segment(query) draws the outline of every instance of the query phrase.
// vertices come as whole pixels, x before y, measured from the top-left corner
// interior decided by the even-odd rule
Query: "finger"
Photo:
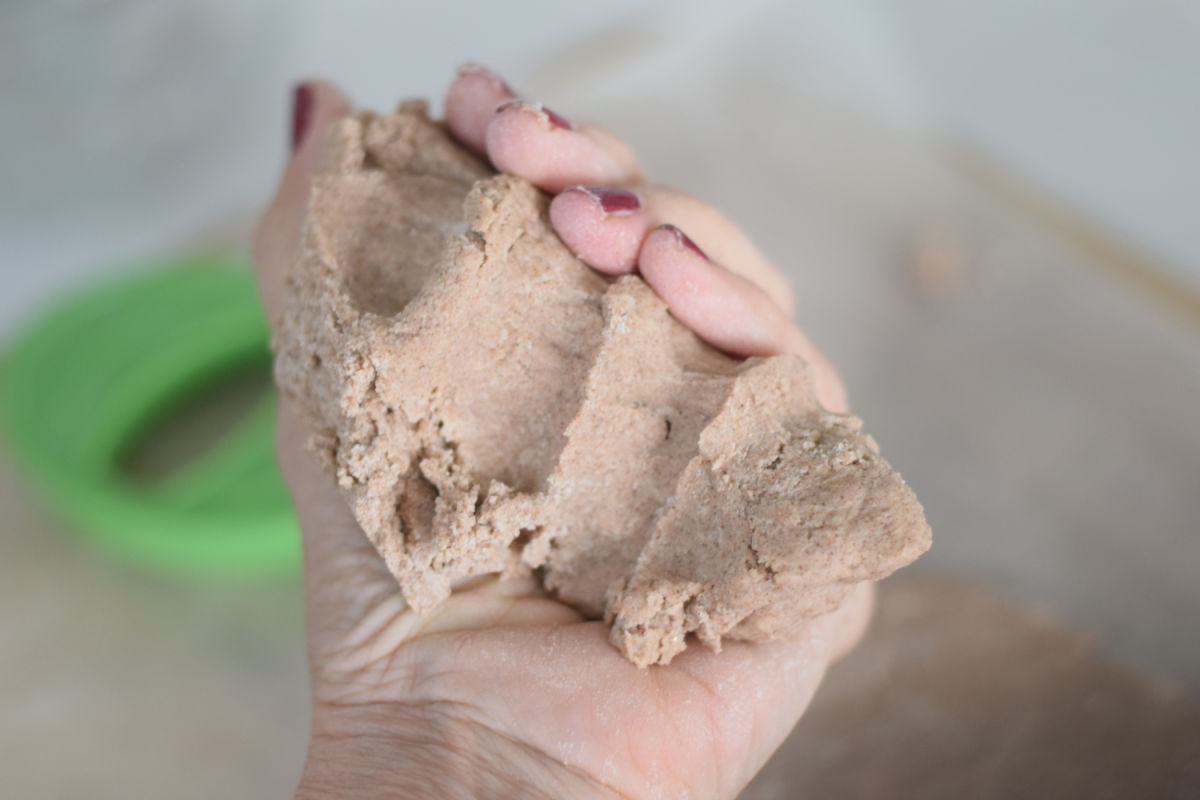
[[[790,315],[793,301],[790,285],[784,275],[770,263],[739,228],[710,206],[669,188],[650,186],[633,191],[616,187],[579,186],[567,188],[553,199],[550,206],[550,219],[557,233],[572,251],[592,267],[607,274],[626,274],[634,270],[642,240],[656,226],[667,222],[688,231],[704,231],[704,249],[719,263],[763,289],[775,304]]]
[[[486,155],[485,134],[498,106],[505,101],[516,97],[515,93],[504,80],[486,68],[476,64],[465,64],[460,67],[456,78],[448,90],[445,100],[446,124],[453,136],[481,157]]]
[[[565,190],[552,199],[549,209],[549,217],[556,232],[568,248],[592,268],[610,275],[628,274],[636,268],[638,255],[647,233],[656,223],[651,211],[644,207],[638,195],[628,190],[605,187],[574,186]]]
[[[527,179],[544,190],[554,194],[573,185],[616,185],[636,183],[642,180],[642,173],[630,149],[617,138],[597,127],[575,124],[544,106],[511,99],[497,109],[485,132],[486,151],[489,159],[498,170]]]
[[[269,318],[274,323],[281,311],[284,279],[297,248],[308,200],[310,179],[320,161],[327,131],[331,123],[351,112],[349,103],[337,89],[329,84],[314,81],[301,84],[296,88],[293,100],[293,154],[284,172],[274,199],[256,226],[253,238],[253,259],[258,273],[260,290]]]
[[[646,237],[639,255],[638,268],[643,277],[667,304],[676,317],[700,336],[725,352],[740,356],[772,355],[788,350],[789,325],[783,313],[760,288],[712,261],[688,235],[675,225],[664,225],[657,228]]]
[[[794,309],[794,299],[791,285],[787,277],[766,258],[742,229],[713,207],[689,195],[668,187],[656,186],[646,192],[645,204],[658,223],[670,223],[690,233],[709,256],[717,263],[761,288],[784,313],[790,316]]]
[[[394,590],[394,584],[383,563],[355,521],[331,480],[304,445],[311,434],[288,399],[280,398],[276,455],[293,498],[301,524],[305,565],[306,598],[311,647],[320,648],[332,638],[329,634],[349,623],[341,618],[349,604],[346,594],[356,579],[367,588],[359,590],[362,597]],[[293,154],[285,170],[275,197],[255,228],[253,250],[261,293],[270,318],[275,322],[281,311],[285,276],[295,255],[308,199],[310,178],[321,159],[325,135],[330,123],[350,112],[350,105],[334,86],[311,81],[295,89]]]
[[[670,189],[663,195],[652,189],[645,190],[646,202],[630,191],[606,187],[571,187],[553,199],[549,210],[553,227],[570,249],[591,266],[608,274],[624,274],[637,267],[679,320],[715,347],[738,356],[796,353],[804,357],[812,369],[819,401],[828,409],[843,413],[847,407],[844,388],[831,363],[814,347],[776,302],[780,288],[773,295],[753,280],[716,265],[677,226],[652,227],[667,209],[686,217],[712,223],[719,215],[698,203],[687,208]],[[787,286],[781,275],[748,243],[725,248],[745,265],[743,269],[782,288]],[[716,229],[733,227],[727,221]]]
[[[478,65],[468,64],[461,67],[446,96],[446,123],[453,136],[474,151],[487,156],[498,170],[526,178],[547,191],[556,192],[573,183],[628,183],[640,179],[641,174],[631,150],[620,140],[596,126],[574,124],[544,106],[519,100],[510,86],[496,74]]]
[[[765,356],[791,352],[802,356],[812,369],[817,399],[827,409],[841,413],[847,409],[844,388],[832,365],[761,288],[715,263],[680,229],[672,225],[663,225],[652,231],[646,238],[639,255],[638,270],[646,281],[665,302],[673,315],[700,337],[717,348],[735,356]]]

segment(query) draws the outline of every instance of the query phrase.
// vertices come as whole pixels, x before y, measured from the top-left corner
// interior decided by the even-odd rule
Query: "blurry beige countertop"
[[[925,504],[935,535],[934,549],[907,574],[917,583],[943,573],[1007,600],[973,600],[969,608],[1031,607],[1095,647],[1088,652],[1121,687],[1122,702],[1177,710],[1169,723],[1146,723],[1169,753],[1173,735],[1194,743],[1195,725],[1185,697],[1200,698],[1200,643],[1194,618],[1200,606],[1200,320],[1137,277],[1145,265],[1120,247],[1103,247],[1017,194],[1005,193],[940,146],[881,126],[826,94],[804,89],[765,52],[731,48],[710,62],[694,61],[687,78],[594,85],[586,53],[539,71],[528,87],[565,115],[595,117],[630,139],[653,174],[718,205],[753,236],[795,282],[799,322],[842,369],[854,408]],[[6,460],[0,480],[0,795],[64,797],[261,797],[287,794],[303,759],[308,714],[298,581],[267,584],[175,583],[133,571],[94,553],[38,507]],[[881,613],[880,636],[941,630],[937,603],[918,603],[918,623]],[[1022,753],[1019,720],[996,735]],[[878,786],[858,786],[844,796],[892,796]],[[789,796],[796,787],[772,772],[778,791],[758,796]],[[678,75],[663,62],[646,74]],[[976,651],[990,659],[1005,657],[1002,648]],[[849,742],[857,733],[830,723]]]

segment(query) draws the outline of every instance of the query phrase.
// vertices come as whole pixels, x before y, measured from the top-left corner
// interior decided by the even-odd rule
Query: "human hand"
[[[308,434],[290,402],[280,400],[278,458],[295,501],[303,535],[309,655],[313,696],[313,732],[297,797],[733,797],[753,776],[798,720],[829,663],[857,642],[869,616],[871,589],[865,583],[839,610],[814,620],[796,640],[764,644],[728,642],[720,655],[692,646],[668,665],[638,670],[609,645],[606,626],[549,597],[533,579],[478,578],[458,587],[448,600],[424,618],[412,612],[330,478],[304,446]],[[810,361],[820,401],[832,411],[846,410],[839,376],[789,319],[790,293],[786,282],[738,229],[712,209],[680,193],[647,183],[627,146],[599,128],[569,123],[537,106],[516,101],[510,88],[485,70],[462,71],[446,97],[447,125],[456,138],[491,161],[498,170],[524,177],[555,196],[550,207],[551,221],[562,240],[587,264],[609,275],[637,271],[684,324],[718,348],[739,356],[796,352]],[[351,109],[339,93],[326,84],[307,84],[297,92],[297,145],[276,197],[255,231],[255,255],[264,301],[273,320],[280,314],[284,277],[297,247],[312,173],[319,160],[327,125]]]

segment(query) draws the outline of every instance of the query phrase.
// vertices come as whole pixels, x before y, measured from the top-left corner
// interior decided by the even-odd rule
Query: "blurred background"
[[[0,348],[8,348],[63,299],[126,274],[131,265],[191,251],[245,253],[249,231],[286,158],[291,84],[300,77],[328,76],[363,106],[384,111],[410,95],[439,99],[461,61],[478,60],[569,117],[598,119],[632,143],[652,176],[713,202],[746,229],[796,284],[799,322],[842,369],[854,408],[925,504],[936,544],[917,566],[883,585],[879,615],[865,645],[832,673],[813,710],[745,797],[1198,796],[1200,788],[1200,312],[1200,6],[1190,0],[1043,0],[1036,2],[909,0],[558,3],[517,0],[504,4],[232,0],[15,2],[0,5]],[[303,759],[309,717],[297,577],[174,576],[137,567],[79,537],[15,452],[0,440],[0,794],[9,797],[253,797],[289,795]],[[190,409],[167,441],[197,449],[227,422]],[[236,418],[264,388],[261,379],[207,397]],[[151,464],[122,464],[134,484],[161,468]]]

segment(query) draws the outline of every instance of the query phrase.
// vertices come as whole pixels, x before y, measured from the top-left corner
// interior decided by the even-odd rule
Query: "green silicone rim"
[[[267,362],[269,334],[250,270],[240,260],[219,256],[199,256],[145,266],[132,276],[76,296],[44,316],[12,347],[0,376],[0,415],[14,456],[50,506],[101,547],[146,568],[173,573],[245,576],[295,573],[300,561],[298,530],[289,497],[274,457],[274,395],[271,391],[237,427],[195,460],[153,487],[136,483],[122,474],[116,459],[153,419],[189,393],[221,381],[232,372]]]

